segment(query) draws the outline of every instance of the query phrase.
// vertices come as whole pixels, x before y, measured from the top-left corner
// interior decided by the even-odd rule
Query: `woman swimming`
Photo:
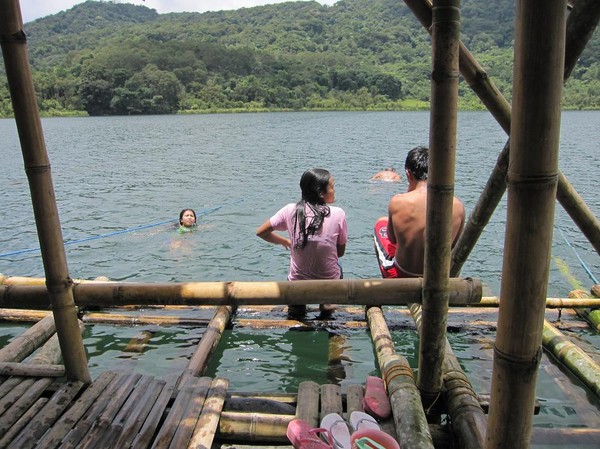
[[[178,231],[181,233],[191,232],[197,225],[196,212],[192,209],[184,209],[180,212],[179,219],[179,226]]]

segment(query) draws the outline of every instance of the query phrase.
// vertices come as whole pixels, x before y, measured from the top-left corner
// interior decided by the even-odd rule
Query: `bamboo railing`
[[[91,379],[87,365],[87,361],[77,320],[77,312],[72,292],[72,283],[69,277],[62,235],[52,179],[49,159],[46,150],[29,61],[20,8],[18,0],[0,0],[0,41],[6,69],[6,73],[26,171],[30,188],[37,230],[46,278],[47,289],[56,319],[56,326],[63,353],[66,372],[69,379],[90,383]]]
[[[422,328],[420,334],[418,384],[425,405],[433,401],[440,393],[443,383],[442,367],[445,350],[448,296],[454,191],[459,64],[460,0],[434,0],[432,11],[432,56],[429,170],[428,169],[424,270],[422,313],[428,326]]]
[[[537,372],[541,356],[541,342],[552,242],[554,210],[558,173],[558,155],[561,109],[560,105],[564,67],[564,50],[566,1],[547,2],[540,0],[517,1],[513,90],[513,117],[510,136],[511,144],[508,178],[508,214],[506,230],[497,337],[495,343],[490,406],[487,434],[487,447],[513,449],[528,448],[531,436]]]
[[[420,303],[423,286],[423,278],[413,279],[364,279],[316,280],[269,282],[199,282],[177,283],[121,283],[115,282],[105,283],[99,282],[76,284],[73,289],[76,304],[81,307],[108,307],[145,304],[180,305],[295,305],[323,303],[356,305],[398,305],[410,303]],[[0,308],[26,308],[43,309],[49,307],[48,291],[42,286],[0,286]],[[450,305],[463,305],[476,303],[481,299],[482,291],[481,280],[453,278],[449,280],[450,298]]]

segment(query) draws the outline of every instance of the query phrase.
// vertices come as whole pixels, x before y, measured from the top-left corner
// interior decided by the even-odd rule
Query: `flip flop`
[[[293,419],[288,425],[286,435],[290,442],[291,442],[295,449],[334,449],[331,436],[328,430],[323,428],[311,428],[309,424],[305,421],[300,419]],[[327,441],[322,440],[318,435],[323,435]]]
[[[331,413],[324,416],[321,422],[321,427],[329,431],[332,437],[334,449],[351,449],[350,438],[350,432],[346,423],[340,415],[336,413]]]
[[[353,411],[350,416],[350,423],[352,428],[354,432],[365,429],[380,430],[380,427],[376,420],[370,415],[366,413],[358,411]]]
[[[365,429],[352,433],[351,439],[352,449],[400,449],[398,442],[390,435],[380,430],[369,429]]]
[[[366,380],[365,393],[363,400],[363,407],[368,413],[378,418],[383,419],[387,418],[391,412],[391,407],[384,382],[381,378],[373,376],[368,376]]]

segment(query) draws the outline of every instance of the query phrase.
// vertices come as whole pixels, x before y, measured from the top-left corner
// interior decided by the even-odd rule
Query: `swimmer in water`
[[[396,171],[394,167],[388,167],[377,173],[370,179],[377,180],[387,182],[401,182],[401,176]]]
[[[187,208],[189,209],[184,209],[180,212],[179,219],[179,230],[178,228],[179,233],[183,233],[190,232],[196,228],[197,224],[196,214],[194,210]]]

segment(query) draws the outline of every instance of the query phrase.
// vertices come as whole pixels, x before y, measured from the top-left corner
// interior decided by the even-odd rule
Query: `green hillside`
[[[427,108],[429,99],[430,38],[403,2],[398,0],[342,0],[330,7],[311,1],[290,2],[222,12],[160,14],[146,7],[120,3],[88,1],[63,12],[25,24],[35,84],[41,110],[48,116],[82,112],[92,115],[151,114],[231,110],[326,109],[400,109]],[[504,94],[510,99],[514,2],[506,0],[491,2],[462,0],[462,39]],[[600,108],[600,81],[599,40],[596,34],[565,89],[564,108]],[[460,86],[460,107],[472,109],[483,107],[462,80]],[[0,116],[12,113],[4,75],[0,84]]]

